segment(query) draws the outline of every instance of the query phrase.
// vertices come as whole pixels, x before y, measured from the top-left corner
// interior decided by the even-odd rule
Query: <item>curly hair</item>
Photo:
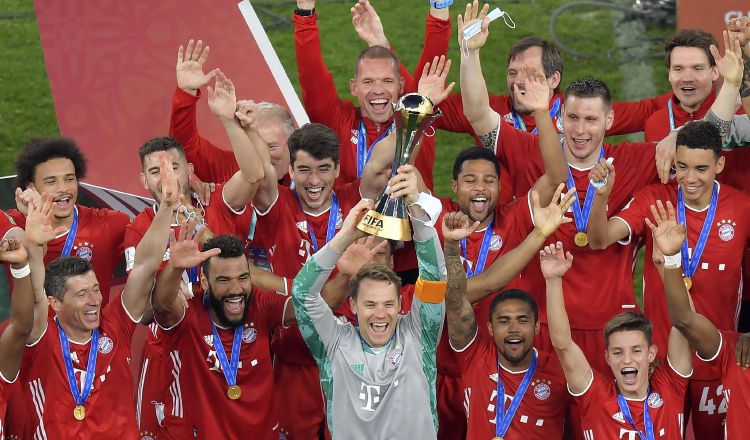
[[[15,164],[17,179],[17,186],[25,190],[34,180],[37,166],[43,163],[56,158],[62,158],[69,159],[73,164],[77,180],[80,180],[85,177],[87,168],[86,160],[84,156],[73,139],[62,137],[52,137],[48,138],[31,138],[27,144],[17,157]]]

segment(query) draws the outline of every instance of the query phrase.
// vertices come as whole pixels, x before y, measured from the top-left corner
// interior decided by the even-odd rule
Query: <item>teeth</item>
[[[242,301],[242,298],[240,297],[235,297],[227,299],[224,301],[234,303],[238,303]]]
[[[97,311],[88,311],[83,314],[91,316],[95,316],[97,315]]]
[[[387,326],[387,323],[373,323],[372,325],[376,327],[383,327],[383,328]]]
[[[472,201],[477,202],[486,202],[487,200],[487,198],[482,196],[478,197],[476,197],[472,198]]]
[[[387,104],[388,100],[386,99],[377,99],[375,100],[371,100],[370,103],[373,104]]]
[[[307,188],[308,192],[313,193],[317,193],[322,192],[323,188]]]

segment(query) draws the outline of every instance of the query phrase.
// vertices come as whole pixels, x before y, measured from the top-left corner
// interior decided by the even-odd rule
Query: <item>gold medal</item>
[[[241,391],[240,387],[236,385],[233,385],[228,388],[227,392],[227,396],[232,400],[237,400],[241,395]]]
[[[79,421],[84,420],[85,416],[85,410],[84,406],[80,405],[77,405],[74,409],[73,414],[75,419]]]
[[[574,240],[576,245],[580,247],[585,247],[588,243],[588,238],[586,233],[584,232],[579,232],[575,235]]]
[[[495,437],[491,440],[504,440],[503,437]]]
[[[691,288],[693,284],[692,278],[687,276],[686,275],[683,279],[683,281],[687,290],[689,291]]]

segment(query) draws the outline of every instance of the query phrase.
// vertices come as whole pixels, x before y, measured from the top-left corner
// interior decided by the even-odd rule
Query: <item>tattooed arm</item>
[[[447,287],[445,300],[448,329],[450,343],[454,350],[460,351],[467,347],[477,334],[477,323],[473,308],[467,297],[467,279],[459,251],[459,240],[471,234],[479,224],[470,225],[468,217],[460,211],[446,214],[443,225],[444,243],[444,250],[447,272]]]

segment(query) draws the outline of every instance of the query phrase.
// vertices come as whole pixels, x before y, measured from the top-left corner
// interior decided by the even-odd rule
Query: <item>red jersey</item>
[[[667,94],[668,98],[666,103],[662,108],[655,112],[646,120],[644,132],[646,142],[658,142],[665,138],[671,131],[682,126],[691,121],[703,119],[710,109],[716,97],[715,93],[713,89],[696,111],[692,112],[685,111],[679,104],[679,101],[673,93]],[[670,117],[669,104],[671,100],[672,115]]]
[[[126,228],[130,223],[129,216],[121,212],[109,209],[99,209],[76,205],[74,209],[78,211],[78,227],[70,254],[70,256],[77,256],[90,261],[98,280],[103,298],[102,308],[108,303],[110,290],[114,273],[124,254],[123,240]],[[48,242],[44,260],[45,266],[61,256],[65,243],[68,237],[68,232]],[[9,213],[20,227],[25,228],[26,217],[17,210],[10,210]]]
[[[339,153],[340,173],[336,186],[354,181],[358,178],[357,171],[357,154],[360,123],[364,123],[366,134],[366,144],[368,148],[388,129],[391,121],[378,125],[362,115],[360,109],[351,102],[339,98],[333,78],[323,60],[317,23],[317,14],[307,17],[296,15],[293,16],[296,57],[303,102],[311,121],[321,123],[329,127],[337,134],[340,145]],[[435,138],[424,136],[415,164],[428,188],[433,189],[433,165],[435,157]],[[400,69],[405,81],[405,92],[412,91],[414,80],[402,65]]]
[[[547,240],[548,244],[561,240],[566,251],[570,251],[574,257],[573,267],[563,278],[566,310],[577,312],[569,315],[571,328],[577,330],[601,330],[612,316],[636,307],[632,284],[634,259],[637,248],[634,243],[616,244],[597,251],[575,245],[574,237],[577,232],[575,221],[563,225]],[[622,143],[616,146],[604,144],[604,156],[613,158],[618,174],[608,201],[608,217],[623,209],[636,191],[649,184],[658,181],[654,160],[654,145],[646,143]],[[525,174],[527,179],[523,185],[532,185],[531,177],[542,175],[542,167],[538,147],[534,147],[535,153],[522,154],[522,149],[518,148],[517,139],[523,137],[528,145],[529,134],[513,130],[505,130],[514,132],[518,137],[503,135],[503,150],[508,162]],[[546,323],[546,313],[545,280],[541,273],[539,259],[534,257],[522,274],[521,288],[532,294],[539,305],[541,322]],[[589,184],[588,169],[570,168],[578,195],[578,201],[582,207]],[[565,214],[573,220],[572,211]],[[607,294],[602,294],[603,287]]]
[[[611,378],[606,378],[593,369],[593,378],[586,390],[574,397],[581,411],[581,426],[585,440],[639,440],[639,434],[621,413],[618,403],[618,394],[615,383]],[[649,414],[652,421],[655,438],[669,440],[681,440],[684,427],[684,402],[689,377],[685,377],[676,372],[668,363],[657,368],[650,378],[651,393],[648,397]],[[630,413],[637,429],[644,433],[644,401],[626,399]]]
[[[487,333],[479,332],[466,348],[456,353],[461,363],[465,398],[464,407],[467,408],[468,430],[467,439],[490,439],[496,436],[497,380],[501,380],[505,390],[504,407],[507,411],[527,371],[513,372],[499,366],[497,348],[492,337]],[[565,377],[557,357],[553,354],[537,352],[538,357],[536,370],[504,438],[509,439],[545,440],[562,437],[568,407],[571,399],[567,391]]]
[[[102,310],[96,364],[96,376],[90,394],[85,403],[85,420],[79,421],[72,415],[76,404],[70,389],[59,338],[58,327],[54,319],[50,318],[45,332],[37,342],[26,347],[21,368],[21,384],[24,391],[25,421],[25,431],[22,438],[51,438],[102,439],[106,438],[139,439],[136,422],[135,407],[131,391],[132,381],[130,364],[131,352],[131,340],[136,324],[122,305],[121,297],[116,297]],[[79,388],[83,386],[90,349],[90,341],[80,342],[70,340],[71,356],[75,375]]]
[[[5,378],[0,372],[0,440],[5,440],[5,432],[6,410],[13,384],[17,378],[11,378],[13,379]]]
[[[193,165],[195,175],[204,181],[217,183],[226,182],[240,169],[233,151],[217,146],[200,135],[196,120],[197,102],[200,98],[202,92],[198,90],[195,96],[188,93],[177,87],[172,99],[172,111],[170,121],[170,134],[182,144],[187,161]],[[279,183],[288,187],[291,181],[287,173]]]
[[[706,360],[720,369],[724,396],[727,403],[725,429],[725,440],[738,440],[747,438],[747,422],[750,418],[750,378],[747,373],[737,365],[734,349],[738,340],[742,335],[734,331],[721,331],[721,341],[719,349],[712,359]]]
[[[717,208],[705,248],[696,271],[692,277],[693,283],[690,293],[697,312],[704,315],[720,330],[736,330],[742,290],[742,261],[746,245],[750,242],[750,203],[749,197],[726,185],[719,184]],[[653,237],[645,222],[646,217],[654,221],[650,209],[659,200],[665,203],[669,201],[677,208],[677,182],[671,181],[668,185],[656,184],[647,186],[637,193],[627,207],[614,217],[621,219],[631,231],[630,241],[637,241],[645,238],[647,257],[653,254]],[[665,352],[671,326],[667,310],[663,282],[651,258],[646,258],[643,275],[643,311],[652,321],[654,342]],[[698,211],[685,206],[689,252],[693,253],[707,214],[708,208]],[[702,380],[719,379],[719,370],[707,368],[707,364],[696,362],[694,379]]]
[[[176,387],[169,387],[177,393],[176,399],[187,423],[196,438],[204,439],[227,438],[279,439],[276,408],[273,403],[273,378],[270,348],[270,338],[272,331],[282,323],[285,306],[289,298],[272,292],[256,290],[250,296],[246,321],[244,325],[236,383],[241,389],[241,396],[235,401],[227,397],[228,386],[214,347],[214,340],[208,308],[199,304],[191,304],[181,322],[160,334],[165,354],[169,351]],[[234,330],[216,327],[228,360],[231,356]]]
[[[223,193],[224,183],[216,186],[216,192],[221,198],[217,198],[209,205],[205,207],[204,221],[215,235],[229,234],[234,235],[243,240],[247,239],[253,214],[252,205],[248,204],[242,211],[235,211],[223,200]],[[158,205],[154,204],[151,209],[146,209],[136,216],[133,221],[126,229],[124,238],[126,258],[126,269],[130,272],[134,263],[135,250],[154,219]],[[172,227],[176,235],[179,231],[179,225],[172,223]],[[169,259],[169,248],[164,257],[164,262]]]
[[[492,224],[493,230],[487,253],[484,270],[487,270],[492,263],[506,253],[519,245],[533,229],[530,201],[528,198],[519,199],[508,205],[496,209],[494,219]],[[437,351],[437,366],[440,373],[457,377],[461,375],[461,367],[454,351],[450,348],[448,334],[446,325],[443,330]],[[473,270],[476,268],[486,229],[472,233],[466,240],[466,256],[462,255],[462,260],[467,267]],[[489,321],[489,311],[494,295],[490,295],[473,305],[474,312],[478,322],[483,323]],[[440,198],[443,205],[443,210],[436,225],[442,225],[444,214],[461,210],[459,206],[449,199]],[[502,289],[516,288],[520,282],[518,278]],[[488,335],[487,325],[478,325],[479,331],[484,335]],[[437,228],[441,242],[443,241],[442,228]]]

